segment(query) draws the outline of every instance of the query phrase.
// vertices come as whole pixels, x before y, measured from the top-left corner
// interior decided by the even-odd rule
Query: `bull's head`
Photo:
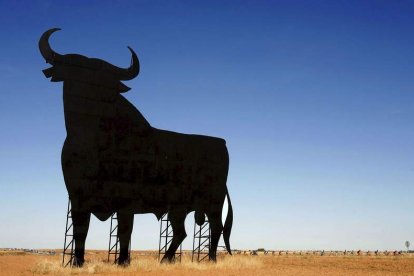
[[[130,88],[124,85],[120,80],[130,80],[134,78],[138,75],[140,67],[138,58],[135,52],[129,47],[128,47],[132,55],[130,68],[120,68],[100,59],[90,58],[76,54],[70,54],[62,55],[55,52],[50,46],[48,41],[51,34],[61,29],[58,28],[53,28],[43,33],[39,41],[39,49],[46,62],[54,66],[50,68],[43,70],[43,72],[47,78],[51,78],[52,82],[61,81],[66,81],[71,80],[77,82],[81,82],[99,86],[108,87],[122,93],[128,91]]]

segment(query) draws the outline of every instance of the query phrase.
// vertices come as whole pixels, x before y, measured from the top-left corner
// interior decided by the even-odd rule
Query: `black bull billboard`
[[[75,248],[74,265],[81,266],[84,262],[85,243],[91,214],[103,221],[108,219],[113,213],[117,211],[120,248],[119,264],[129,263],[128,250],[133,224],[134,214],[153,213],[159,220],[163,214],[168,213],[173,229],[173,239],[162,261],[173,261],[175,252],[186,236],[184,222],[188,213],[195,211],[196,224],[202,225],[207,214],[211,229],[209,259],[215,261],[218,242],[222,232],[227,250],[231,253],[229,240],[232,226],[233,214],[232,207],[226,184],[229,164],[229,157],[225,140],[208,136],[184,134],[153,128],[136,107],[120,94],[131,89],[121,82],[133,79],[139,74],[140,66],[138,57],[132,48],[128,47],[132,56],[130,68],[120,68],[102,60],[77,54],[60,54],[54,51],[49,44],[49,36],[60,29],[56,28],[44,32],[39,41],[40,54],[53,67],[43,70],[44,75],[53,82],[63,82],[64,117],[67,134],[62,150],[61,161],[65,183],[72,205],[72,217],[74,230]],[[223,204],[226,197],[228,198],[228,214],[223,227],[221,219]]]

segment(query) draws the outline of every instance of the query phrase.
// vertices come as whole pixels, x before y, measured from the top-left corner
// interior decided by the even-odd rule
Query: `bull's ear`
[[[46,78],[48,78],[52,77],[52,76],[54,72],[54,67],[53,67],[46,69],[42,70],[42,71],[44,74]]]
[[[61,75],[57,73],[56,74],[56,69],[54,65],[53,67],[46,69],[42,70],[42,71],[46,77],[47,78],[51,78],[50,81],[52,82],[56,82],[63,81],[63,79]]]
[[[130,90],[132,88],[130,88],[122,83],[123,82],[119,82],[118,89],[120,93],[124,93]]]

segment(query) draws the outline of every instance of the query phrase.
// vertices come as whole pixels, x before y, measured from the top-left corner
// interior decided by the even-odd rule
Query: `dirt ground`
[[[132,275],[185,275],[232,275],[236,276],[253,275],[414,275],[414,256],[409,255],[393,256],[327,256],[305,255],[264,255],[254,256],[248,255],[220,256],[217,264],[205,263],[199,264],[191,262],[190,256],[184,256],[181,263],[165,265],[158,263],[156,254],[147,254],[135,252],[132,255],[132,264],[126,268],[118,267],[107,262],[106,251],[88,251],[86,257],[86,266],[80,269],[61,267],[61,255],[48,256],[19,252],[0,252],[0,275]]]

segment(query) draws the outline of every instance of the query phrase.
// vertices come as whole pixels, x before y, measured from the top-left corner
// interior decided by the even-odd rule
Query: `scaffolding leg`
[[[65,267],[69,265],[71,267],[73,263],[74,254],[74,250],[73,250],[75,242],[73,236],[73,226],[71,210],[71,201],[69,197],[68,201],[67,212],[66,223],[65,234],[62,261],[62,266]],[[69,260],[64,257],[68,256]]]
[[[199,226],[195,223],[194,224],[193,248],[192,253],[192,260],[194,263],[195,259],[198,262],[205,261],[203,260],[208,260],[210,244],[211,240],[211,231],[209,222],[207,216],[206,217],[205,221],[203,225]]]

